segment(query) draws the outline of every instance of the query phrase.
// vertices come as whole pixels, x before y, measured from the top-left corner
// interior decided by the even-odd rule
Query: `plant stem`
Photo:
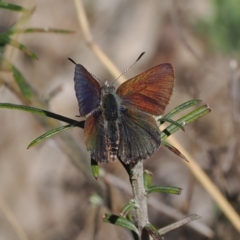
[[[148,217],[147,198],[146,192],[144,187],[143,172],[143,160],[141,160],[136,163],[134,163],[130,164],[131,171],[130,175],[130,179],[132,187],[133,195],[133,199],[135,200],[137,207],[135,211],[135,218],[136,224],[139,230],[140,234],[141,235],[142,231],[145,226],[145,225],[149,223]],[[141,240],[141,236],[140,235],[140,238]]]

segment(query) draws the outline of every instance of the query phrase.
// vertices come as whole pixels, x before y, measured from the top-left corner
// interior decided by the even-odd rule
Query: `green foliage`
[[[118,215],[109,214],[105,214],[104,219],[103,217],[103,221],[109,223],[126,228],[127,229],[133,231],[137,234],[139,234],[139,232],[137,228],[134,224],[134,223],[123,217],[117,216]]]
[[[221,0],[214,0],[209,2],[211,2],[214,10],[211,18],[207,19],[202,19],[197,22],[196,27],[199,32],[205,36],[208,36],[210,43],[212,49],[216,51],[228,54],[238,55],[240,51],[240,29],[239,25],[240,21],[240,0],[227,0],[229,1]]]
[[[91,158],[91,167],[92,173],[95,179],[97,180],[97,179],[99,175],[99,171],[98,162]]]
[[[147,192],[148,194],[153,193],[164,193],[173,194],[180,195],[182,190],[181,188],[169,186],[150,186],[147,190]]]
[[[18,49],[18,50],[22,52],[28,56],[33,59],[37,59],[37,55],[27,47],[19,42],[13,39],[13,34],[26,33],[32,33],[36,32],[47,33],[51,32],[54,33],[73,33],[72,31],[60,29],[50,28],[29,28],[25,29],[21,27],[32,15],[34,12],[35,8],[31,9],[27,9],[22,7],[18,5],[12,4],[2,1],[0,1],[0,8],[8,10],[13,11],[21,12],[22,14],[18,21],[10,28],[5,31],[0,33],[0,70],[6,70],[12,72],[14,78],[18,86],[20,91],[27,101],[30,101],[33,94],[33,90],[25,78],[21,73],[4,55],[4,50],[8,45]]]

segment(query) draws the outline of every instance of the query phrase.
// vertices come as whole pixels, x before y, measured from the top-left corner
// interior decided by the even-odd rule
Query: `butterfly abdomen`
[[[102,99],[101,103],[104,119],[105,140],[106,140],[106,149],[108,157],[108,161],[114,161],[117,157],[117,153],[118,151],[120,134],[119,131],[119,125],[118,121],[119,115],[119,104],[117,96],[113,93],[102,94]]]
[[[107,150],[108,159],[109,161],[113,161],[117,158],[117,154],[119,146],[119,140],[120,136],[119,129],[119,125],[117,121],[107,121],[109,122],[105,122],[105,134]]]

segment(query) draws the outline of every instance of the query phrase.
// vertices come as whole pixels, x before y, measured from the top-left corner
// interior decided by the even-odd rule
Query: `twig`
[[[162,202],[160,202],[153,196],[149,196],[148,202],[149,206],[162,213],[165,215],[177,220],[184,219],[182,218],[187,217],[181,213],[177,210],[167,205]],[[123,180],[112,174],[108,173],[107,173],[103,176],[116,187],[120,189],[129,194],[131,194],[131,187]],[[190,227],[201,234],[209,238],[211,238],[214,236],[214,232],[206,225],[203,223],[199,221],[191,223],[188,226]]]
[[[135,220],[140,234],[145,226],[149,223],[148,216],[147,199],[147,195],[144,187],[143,172],[143,160],[140,160],[136,163],[134,163],[130,164],[131,172],[130,180],[131,182],[133,194],[133,198],[135,201],[137,206],[134,212],[135,212]]]

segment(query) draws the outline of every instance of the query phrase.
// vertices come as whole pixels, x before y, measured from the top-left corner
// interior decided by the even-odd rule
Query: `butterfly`
[[[113,161],[117,158],[127,164],[148,158],[153,155],[160,146],[161,142],[161,134],[157,123],[154,116],[162,115],[169,101],[173,91],[174,83],[174,72],[172,66],[168,63],[160,64],[128,80],[119,86],[117,90],[107,82],[101,87],[93,75],[86,70],[81,64],[77,64],[72,59],[68,59],[76,64],[75,69],[74,78],[76,96],[78,101],[80,116],[86,117],[84,128],[86,139],[85,143],[88,151],[90,151],[91,158],[97,162],[109,162]]]

